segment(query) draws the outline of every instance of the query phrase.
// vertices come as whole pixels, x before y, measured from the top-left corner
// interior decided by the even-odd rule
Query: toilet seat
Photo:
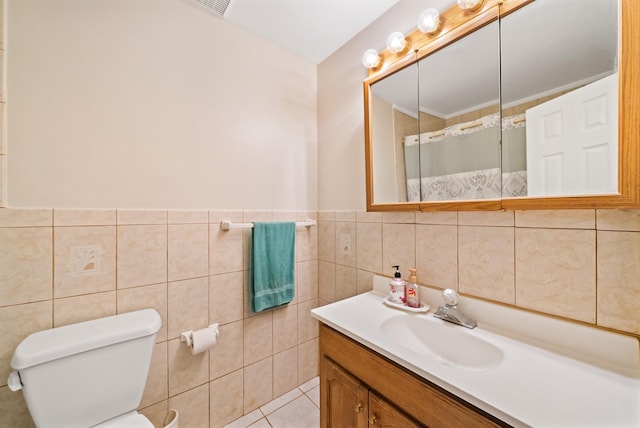
[[[154,425],[144,416],[135,411],[134,411],[109,420],[100,424],[94,426],[94,428],[154,428]]]

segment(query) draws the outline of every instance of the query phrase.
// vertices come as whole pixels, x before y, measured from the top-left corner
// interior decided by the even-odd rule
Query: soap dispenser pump
[[[420,308],[421,306],[420,298],[419,294],[420,288],[417,277],[417,271],[414,267],[409,270],[409,277],[408,281],[406,285],[406,306],[413,308]]]
[[[394,278],[390,281],[389,288],[389,293],[388,300],[393,303],[403,304],[405,300],[405,286],[406,282],[401,278],[401,274],[399,270],[399,265],[391,266],[395,269]]]

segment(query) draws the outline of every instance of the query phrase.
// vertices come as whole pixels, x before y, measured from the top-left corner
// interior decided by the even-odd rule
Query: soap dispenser
[[[409,271],[409,277],[408,281],[405,286],[406,290],[406,306],[413,308],[420,308],[421,306],[419,291],[420,287],[418,283],[417,274],[417,269],[411,268]]]
[[[389,288],[389,293],[388,300],[393,303],[403,304],[405,299],[405,286],[406,282],[401,278],[401,274],[399,270],[399,265],[394,265],[396,266],[391,266],[395,269],[394,278],[390,281]]]

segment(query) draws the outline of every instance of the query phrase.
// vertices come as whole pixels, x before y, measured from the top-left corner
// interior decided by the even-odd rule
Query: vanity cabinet
[[[366,428],[370,426],[378,427],[417,428],[421,426],[373,391],[369,390],[367,386],[351,375],[327,357],[322,357],[320,365],[321,376],[325,388],[323,410],[325,416],[321,425],[328,428],[350,427],[355,428]]]
[[[417,427],[426,426],[431,428],[446,427],[505,427],[510,426],[499,420],[353,340],[321,323],[320,328],[320,416],[321,428],[363,428],[371,426],[380,427]]]

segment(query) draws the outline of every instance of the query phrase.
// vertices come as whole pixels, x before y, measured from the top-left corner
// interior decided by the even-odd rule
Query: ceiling
[[[316,64],[321,62],[384,13],[400,0],[230,0],[222,17],[227,21],[245,29]]]

